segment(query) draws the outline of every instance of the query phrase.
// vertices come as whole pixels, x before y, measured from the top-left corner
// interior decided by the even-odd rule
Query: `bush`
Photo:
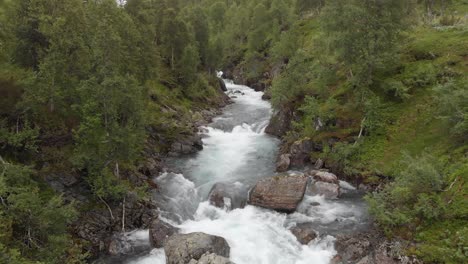
[[[394,182],[387,185],[382,192],[372,194],[366,198],[370,206],[370,211],[374,216],[379,224],[387,231],[397,227],[410,224],[417,220],[422,221],[429,221],[438,218],[443,212],[443,203],[438,195],[442,190],[444,184],[443,177],[436,165],[437,163],[434,158],[426,154],[418,158],[413,158],[405,154],[403,169],[397,175]]]
[[[462,139],[468,139],[468,77],[460,80],[452,80],[444,84],[438,86],[434,89],[436,93],[435,98],[439,105],[439,117],[448,120],[452,126],[451,128],[451,132]]]

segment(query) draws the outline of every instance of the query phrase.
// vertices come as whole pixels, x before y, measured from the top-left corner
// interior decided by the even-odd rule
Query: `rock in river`
[[[288,213],[294,212],[301,201],[303,199],[307,184],[307,177],[301,176],[275,176],[275,177],[263,179],[258,182],[251,191],[249,199],[249,204]]]
[[[203,255],[198,261],[193,259],[188,263],[191,264],[235,264],[232,262],[227,258],[219,256],[215,254],[210,254],[206,253],[208,254]]]
[[[169,237],[178,232],[178,228],[174,227],[171,225],[163,221],[158,218],[158,219],[153,220],[151,224],[149,232],[150,232],[150,238],[152,245],[156,248],[160,248],[164,247],[165,244]]]
[[[317,234],[313,228],[313,224],[309,223],[301,223],[303,224],[298,224],[290,229],[291,233],[296,236],[296,237],[301,244],[306,245],[317,237]]]
[[[213,253],[221,257],[229,258],[230,252],[230,248],[227,242],[224,238],[203,233],[191,233],[189,234],[178,234],[169,238],[164,247],[165,251],[167,264],[187,264],[194,260],[197,261],[201,260],[206,253]]]
[[[231,210],[244,207],[247,201],[248,191],[244,185],[235,183],[216,183],[212,188],[209,194],[208,199],[211,205],[224,209]]]
[[[313,196],[316,195],[321,195],[325,197],[327,199],[336,199],[339,197],[340,193],[340,186],[337,184],[320,181],[311,181],[307,189],[307,195]]]

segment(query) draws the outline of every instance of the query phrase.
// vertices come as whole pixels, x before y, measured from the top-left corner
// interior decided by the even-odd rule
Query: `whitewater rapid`
[[[161,191],[152,198],[158,201],[161,209],[160,215],[167,221],[181,229],[182,233],[200,232],[220,236],[226,239],[231,249],[230,259],[237,264],[300,264],[304,263],[328,264],[335,254],[333,236],[323,234],[332,234],[328,231],[355,227],[365,217],[362,202],[353,199],[346,201],[327,201],[321,196],[306,196],[296,213],[289,215],[251,206],[228,211],[211,206],[206,200],[209,192],[213,185],[218,182],[231,183],[244,188],[250,188],[261,178],[274,176],[276,158],[279,144],[278,140],[264,133],[272,112],[270,103],[262,99],[263,92],[257,92],[248,87],[226,82],[228,89],[227,93],[235,103],[226,107],[223,114],[214,120],[209,126],[201,128],[200,132],[203,136],[204,149],[194,156],[176,159],[171,162],[181,173],[165,173],[155,179]],[[298,223],[311,222],[317,225],[317,230],[321,235],[307,245],[301,245],[288,229]],[[126,261],[127,264],[165,264],[164,249],[155,249],[147,254]],[[129,234],[142,241],[149,240],[147,231],[142,231]],[[346,183],[341,184],[350,191],[354,188]]]

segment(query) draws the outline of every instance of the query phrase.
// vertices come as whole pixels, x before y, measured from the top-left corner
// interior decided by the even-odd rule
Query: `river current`
[[[231,249],[230,259],[237,264],[300,264],[304,263],[328,264],[335,254],[334,245],[334,235],[367,227],[368,219],[365,205],[359,193],[352,186],[345,182],[340,182],[344,193],[343,198],[336,200],[326,200],[320,196],[306,196],[295,213],[288,215],[248,205],[244,208],[229,211],[211,206],[207,201],[208,194],[213,185],[220,182],[232,184],[240,189],[249,189],[262,177],[271,177],[275,175],[275,162],[279,145],[279,140],[264,133],[272,113],[270,102],[262,100],[263,92],[257,92],[252,89],[226,81],[229,95],[234,103],[225,108],[222,115],[214,119],[209,126],[200,128],[200,132],[203,136],[204,149],[195,155],[171,160],[168,164],[181,173],[164,173],[154,179],[161,191],[153,194],[160,206],[160,214],[163,219],[180,228],[182,233],[200,232],[220,236],[226,239]],[[298,223],[313,223],[316,231],[321,235],[307,245],[301,245],[288,229]],[[118,261],[127,264],[165,264],[164,249],[154,249],[141,255]],[[127,234],[135,243],[149,246],[148,230],[138,230]],[[290,170],[290,174],[298,173]]]

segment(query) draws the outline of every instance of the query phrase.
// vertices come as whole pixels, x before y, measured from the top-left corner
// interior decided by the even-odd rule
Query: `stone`
[[[337,184],[339,184],[339,182],[338,178],[335,174],[325,171],[312,170],[307,173],[307,174],[313,178],[314,180],[322,182]]]
[[[230,183],[216,183],[212,188],[208,196],[208,199],[211,205],[215,206],[222,209],[231,210],[239,208],[243,208],[247,202],[248,190],[242,184]]]
[[[355,263],[361,260],[368,255],[371,250],[371,244],[369,236],[365,234],[353,234],[349,235],[340,235],[336,236],[335,248],[342,260]]]
[[[276,171],[279,172],[284,172],[288,170],[290,166],[290,154],[281,154],[276,164]]]
[[[275,176],[275,177],[263,179],[257,182],[253,189],[250,191],[249,204],[282,212],[291,213],[295,211],[298,205],[303,199],[307,184],[307,177],[301,176]]]
[[[340,193],[340,186],[337,184],[319,181],[311,181],[307,189],[307,195],[313,196],[316,195],[321,195],[325,197],[327,199],[336,199],[339,197]]]
[[[133,252],[133,249],[131,243],[127,240],[125,236],[117,236],[117,235],[112,237],[109,243],[108,250],[108,254],[112,256],[125,255],[129,254]]]
[[[204,254],[198,261],[193,259],[188,263],[191,264],[235,264],[232,262],[227,258],[213,254]]]
[[[314,168],[314,169],[319,170],[323,168],[324,166],[324,162],[323,160],[319,158],[315,163]]]
[[[303,224],[298,224],[290,229],[291,233],[296,236],[296,237],[301,244],[306,245],[308,244],[317,237],[317,232],[313,229],[313,225],[310,223],[301,223]]]
[[[287,108],[282,108],[273,115],[268,126],[266,127],[265,131],[266,133],[277,137],[281,137],[285,135],[289,130],[291,126],[291,122],[293,119],[293,111]]]
[[[151,244],[156,248],[162,248],[169,237],[175,234],[179,231],[178,228],[174,227],[171,225],[163,221],[158,218],[152,221],[149,231]]]
[[[174,235],[168,239],[164,247],[166,258],[166,264],[185,264],[189,263],[193,260],[198,261],[207,253],[212,253],[221,257],[229,258],[230,252],[230,248],[227,242],[224,238],[203,233],[192,233],[188,234],[180,234]]]
[[[224,92],[228,91],[228,90],[224,81],[220,78],[219,77],[219,81],[218,79],[220,89]]]

